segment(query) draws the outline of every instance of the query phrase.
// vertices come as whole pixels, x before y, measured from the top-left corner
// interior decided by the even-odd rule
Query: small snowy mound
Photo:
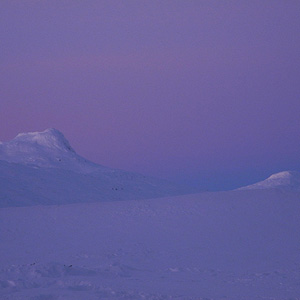
[[[0,159],[8,162],[17,163],[28,165],[32,165],[40,167],[61,168],[82,173],[88,173],[99,169],[100,166],[89,162],[77,154],[72,148],[69,143],[61,132],[52,128],[41,132],[20,133],[12,140],[8,142],[0,143]]]
[[[295,171],[284,171],[272,175],[265,180],[252,185],[249,185],[241,188],[238,190],[259,189],[271,189],[276,188],[274,189],[295,190],[300,190],[300,173]]]

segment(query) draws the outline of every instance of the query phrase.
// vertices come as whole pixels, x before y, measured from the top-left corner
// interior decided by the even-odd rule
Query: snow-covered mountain
[[[296,171],[284,171],[272,175],[266,179],[260,182],[240,188],[239,190],[261,189],[276,189],[291,190],[295,190],[300,191],[300,173]]]
[[[12,141],[0,143],[0,207],[13,206],[24,206],[38,204],[59,204],[81,202],[138,199],[152,198],[187,193],[186,189],[166,181],[130,172],[105,167],[86,160],[74,151],[61,132],[55,129],[48,129],[43,132],[23,133],[18,135]]]
[[[53,128],[40,132],[20,133],[12,140],[8,142],[0,143],[0,159],[8,162],[17,163],[29,166],[52,168],[57,168],[74,171],[80,173],[88,173],[102,169],[108,169],[104,167],[88,161],[76,153],[72,148],[67,140],[61,132]]]

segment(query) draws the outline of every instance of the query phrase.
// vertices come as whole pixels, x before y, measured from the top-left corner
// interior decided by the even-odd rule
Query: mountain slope
[[[291,190],[295,190],[300,191],[300,173],[295,171],[284,171],[272,175],[266,179],[260,182],[240,188],[239,190],[258,189],[274,189]]]
[[[0,144],[0,207],[15,206],[22,206],[42,204],[64,204],[68,203],[102,201],[138,199],[152,198],[187,193],[187,190],[166,181],[130,172],[108,168],[88,161],[77,154],[71,147],[68,142],[58,130],[49,129],[43,132],[20,134],[12,141]]]

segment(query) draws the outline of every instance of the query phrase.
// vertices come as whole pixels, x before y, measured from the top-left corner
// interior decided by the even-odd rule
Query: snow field
[[[250,191],[218,192],[147,200],[89,203],[55,206],[36,206],[20,208],[1,208],[0,213],[0,258],[0,299],[180,299],[212,299],[249,300],[257,299],[296,300],[300,293],[300,207],[299,194],[290,192],[268,191]]]

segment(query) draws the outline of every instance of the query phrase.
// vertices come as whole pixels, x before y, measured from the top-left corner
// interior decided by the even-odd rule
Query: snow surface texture
[[[137,199],[153,198],[162,196],[183,194],[191,191],[166,181],[134,173],[105,167],[88,161],[77,154],[71,147],[69,143],[57,129],[48,129],[43,132],[25,133],[20,134],[10,142],[0,143],[0,207],[15,206],[24,206],[40,204],[46,205],[55,204],[65,204],[69,203],[103,201]]]
[[[139,201],[122,201],[89,203],[55,206],[38,206],[0,209],[0,300],[40,300],[44,299],[58,300],[133,299],[160,300],[164,299],[197,300],[209,299],[218,300],[295,300],[300,298],[300,208],[299,193],[270,190],[251,190],[200,194]]]
[[[252,185],[246,186],[239,189],[239,190],[254,189],[272,189],[291,190],[295,190],[300,191],[300,173],[295,171],[284,171],[272,175],[265,180]]]

